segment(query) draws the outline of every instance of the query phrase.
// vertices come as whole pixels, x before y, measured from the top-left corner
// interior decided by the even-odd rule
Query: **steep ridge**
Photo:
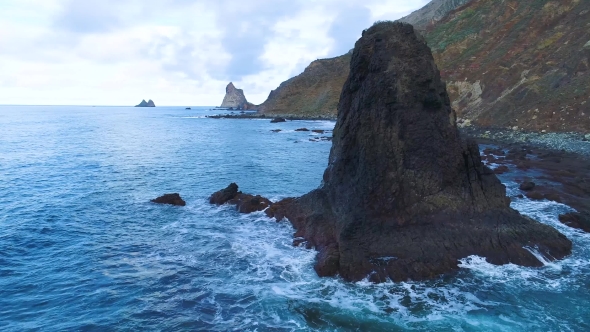
[[[448,13],[465,4],[474,0],[434,0],[429,3],[420,9],[411,13],[411,14],[400,19],[399,21],[411,24],[417,29],[421,30],[435,23],[445,17]]]
[[[470,120],[481,126],[521,128],[530,130],[567,131],[590,131],[590,44],[590,1],[576,0],[475,0],[451,13],[445,19],[426,29],[425,36],[432,49],[443,78],[447,81],[449,93],[459,117]]]
[[[590,132],[590,8],[590,1],[578,0],[452,0],[442,1],[434,0],[423,8],[402,19],[418,25],[432,50],[443,79],[447,82],[449,93],[460,122],[485,126],[538,131],[571,131]],[[320,60],[322,65],[328,65],[332,62],[340,61],[336,69],[327,73],[309,70],[281,84],[260,107],[264,112],[280,114],[284,113],[300,116],[332,116],[336,113],[334,107],[314,107],[322,94],[322,87],[329,86],[331,105],[336,105],[339,94],[335,92],[343,83],[349,69],[343,62],[351,58],[344,56],[339,58]]]
[[[334,58],[315,60],[301,74],[290,79],[284,82],[276,89],[272,91],[266,101],[262,104],[258,106],[259,111],[266,114],[290,116],[289,115],[313,117],[325,116],[326,117],[335,117],[337,113],[337,106],[341,90],[348,75],[351,55],[350,53]]]

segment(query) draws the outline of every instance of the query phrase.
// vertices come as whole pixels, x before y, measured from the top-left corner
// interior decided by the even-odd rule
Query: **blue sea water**
[[[209,119],[207,108],[160,107],[153,109],[122,107],[62,107],[0,106],[0,331],[77,331],[157,330],[180,331],[400,331],[590,331],[590,236],[559,224],[557,215],[571,209],[563,204],[516,199],[512,207],[565,233],[574,243],[572,256],[560,262],[547,262],[543,268],[525,268],[512,265],[494,266],[477,256],[464,258],[459,272],[433,281],[374,284],[366,282],[348,283],[336,278],[318,278],[312,268],[316,252],[291,246],[293,229],[287,222],[277,223],[261,214],[239,215],[232,207],[208,205],[207,196],[235,181],[241,190],[275,199],[303,194],[319,185],[332,143],[309,141],[318,134],[294,131],[298,128],[331,129],[335,123],[327,121],[297,121],[273,124],[268,120]],[[169,192],[179,192],[187,202],[187,207],[160,206],[148,201]],[[511,194],[517,192],[517,185],[507,176],[502,178]]]

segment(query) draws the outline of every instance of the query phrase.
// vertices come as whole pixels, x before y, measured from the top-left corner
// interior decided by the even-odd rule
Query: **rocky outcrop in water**
[[[178,193],[174,193],[170,194],[166,194],[155,199],[151,200],[151,202],[161,204],[166,204],[180,206],[185,206],[186,202],[182,199]]]
[[[134,107],[155,107],[155,104],[151,99],[147,102],[144,100],[139,104]]]
[[[253,105],[247,101],[247,100],[242,89],[237,89],[231,81],[226,88],[226,94],[221,105],[221,108],[226,108],[230,109],[243,110],[252,109]]]
[[[344,279],[355,281],[369,276],[372,281],[419,279],[430,278],[458,269],[458,260],[471,255],[484,256],[492,264],[512,263],[527,266],[543,265],[528,248],[533,248],[549,259],[559,259],[571,253],[571,242],[553,228],[521,215],[510,207],[505,188],[490,169],[481,164],[477,143],[462,141],[455,123],[455,115],[429,48],[409,24],[385,22],[370,27],[356,44],[352,57],[350,74],[343,88],[329,161],[321,187],[299,198],[289,198],[272,205],[266,212],[270,216],[289,219],[296,229],[296,242],[304,241],[319,251],[315,269],[320,276],[341,275]]]
[[[245,194],[239,191],[238,190],[238,185],[232,182],[228,187],[213,194],[209,197],[210,204],[220,205],[227,204],[235,205],[237,210],[241,213],[250,213],[258,211],[263,211],[271,205],[271,201],[259,195],[253,196],[255,195]]]
[[[559,221],[568,226],[575,228],[580,229],[586,232],[590,232],[590,213],[584,212],[581,213],[577,212],[571,212],[569,213],[563,214],[559,216]]]

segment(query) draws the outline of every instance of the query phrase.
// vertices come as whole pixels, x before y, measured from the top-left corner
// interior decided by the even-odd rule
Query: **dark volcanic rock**
[[[306,132],[310,130],[306,128],[299,128],[294,131],[302,132]]]
[[[543,194],[536,191],[532,191],[527,193],[526,192],[526,197],[532,200],[540,200],[544,199],[544,195]]]
[[[241,213],[250,213],[258,211],[262,211],[269,207],[272,203],[271,201],[259,195],[254,196],[249,194],[238,193],[238,195],[228,203],[236,205],[237,210]]]
[[[271,124],[272,123],[286,122],[286,119],[279,117],[277,118],[275,118],[271,120]]]
[[[568,226],[575,228],[580,229],[586,232],[590,232],[590,213],[584,213],[570,212],[572,213],[563,214],[559,216],[559,221]]]
[[[235,183],[231,183],[229,186],[224,189],[217,192],[216,192],[210,196],[209,200],[210,204],[222,205],[235,198],[238,193],[238,185]]]
[[[161,204],[167,204],[179,206],[185,206],[186,202],[182,199],[178,193],[174,193],[170,194],[166,194],[155,199],[151,200],[151,202]]]
[[[461,140],[455,122],[455,115],[430,51],[420,36],[407,24],[386,22],[377,24],[363,32],[363,36],[356,44],[352,57],[350,74],[342,90],[331,152],[321,187],[299,198],[290,198],[274,204],[267,209],[267,214],[278,219],[289,218],[297,231],[294,237],[306,239],[308,247],[315,247],[319,252],[315,269],[320,276],[340,275],[347,280],[360,280],[368,276],[374,281],[417,279],[431,278],[458,268],[458,260],[471,255],[481,255],[494,264],[512,263],[527,266],[542,266],[541,262],[524,247],[536,247],[545,256],[559,259],[571,253],[571,242],[553,228],[521,215],[510,207],[505,188],[490,169],[482,165],[477,144]]]
[[[509,169],[508,167],[504,165],[501,165],[494,169],[494,173],[497,174],[503,174],[509,171]]]
[[[231,183],[228,187],[215,193],[210,196],[209,201],[212,204],[220,205],[228,203],[229,204],[236,205],[237,210],[241,213],[250,213],[264,210],[269,207],[272,203],[271,201],[261,196],[257,195],[256,196],[239,192],[237,184]]]
[[[530,181],[526,181],[522,183],[521,183],[519,187],[520,190],[526,191],[530,191],[534,189],[535,187],[535,183]]]

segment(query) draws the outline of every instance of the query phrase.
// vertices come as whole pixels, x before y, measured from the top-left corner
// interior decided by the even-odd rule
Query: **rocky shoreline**
[[[538,133],[508,132],[496,129],[483,128],[471,128],[467,131],[463,130],[462,134],[476,140],[479,145],[490,146],[482,151],[482,160],[489,166],[494,167],[495,173],[505,175],[520,184],[521,193],[511,199],[526,197],[533,200],[547,200],[562,203],[575,209],[576,213],[560,216],[560,221],[569,226],[590,232],[590,142],[582,140],[583,136],[575,133]],[[572,215],[576,221],[571,223]]]
[[[317,121],[333,121],[337,120],[333,117],[328,116],[320,117],[315,117],[295,116],[291,115],[269,114],[220,114],[218,115],[210,115],[206,116],[207,118],[218,119],[267,119],[271,120],[275,118],[283,118],[290,121],[300,120]]]
[[[463,135],[476,139],[479,143],[486,144],[520,144],[532,146],[542,149],[560,151],[564,151],[577,154],[585,158],[590,158],[590,134],[585,134],[573,132],[538,132],[493,128],[484,128],[472,126],[459,129]]]

